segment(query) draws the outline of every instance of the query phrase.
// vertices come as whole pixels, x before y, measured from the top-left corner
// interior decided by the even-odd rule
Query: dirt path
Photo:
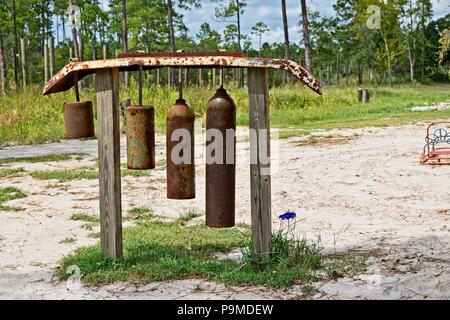
[[[327,299],[352,298],[412,299],[417,298],[450,299],[450,216],[448,179],[450,167],[428,167],[419,165],[419,154],[423,145],[424,124],[396,127],[330,131],[314,134],[324,136],[315,140],[315,145],[305,143],[305,138],[294,138],[279,141],[279,169],[272,177],[273,222],[276,229],[277,220],[276,215],[290,209],[296,211],[302,222],[298,224],[298,233],[314,240],[320,238],[325,253],[344,252],[354,249],[372,251],[367,271],[353,278],[345,278],[325,283],[317,283],[315,293],[307,298]],[[82,223],[68,220],[73,213],[98,213],[98,183],[94,179],[61,183],[54,181],[38,181],[28,176],[0,179],[0,186],[17,186],[29,193],[28,197],[7,203],[25,208],[23,212],[0,212],[0,298],[45,298],[68,299],[76,298],[191,299],[226,299],[303,298],[299,287],[284,292],[262,288],[230,288],[219,284],[197,280],[171,281],[140,286],[117,284],[100,287],[90,287],[56,281],[54,271],[63,255],[72,252],[75,248],[95,243],[97,240],[88,236],[91,231],[81,228]],[[159,214],[173,218],[190,208],[204,209],[204,168],[200,164],[197,168],[197,199],[190,201],[168,201],[165,197],[165,170],[156,170],[148,177],[123,177],[123,205],[124,211],[136,206],[149,206]],[[32,146],[17,146],[0,149],[0,158],[15,156],[27,156],[66,152],[87,152],[86,159],[63,162],[7,165],[11,167],[23,167],[28,170],[84,167],[94,165],[97,151],[96,140],[82,142],[74,141]],[[249,200],[249,170],[244,158],[248,156],[247,142],[238,143],[237,222],[250,223]],[[158,137],[157,160],[164,159],[163,137]],[[73,243],[63,243],[68,236],[77,240]],[[198,154],[197,162],[201,163],[202,155]]]

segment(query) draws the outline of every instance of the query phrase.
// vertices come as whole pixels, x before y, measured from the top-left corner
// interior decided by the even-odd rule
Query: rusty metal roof
[[[241,57],[236,55],[230,55],[226,53],[211,53],[210,55],[190,53],[183,53],[159,54],[160,55],[149,54],[136,54],[121,58],[113,59],[90,61],[75,61],[71,62],[61,69],[46,85],[44,89],[44,95],[65,91],[74,86],[74,73],[78,72],[78,79],[81,79],[99,69],[114,68],[119,68],[120,71],[137,71],[141,65],[144,70],[166,67],[205,68],[221,67],[228,68],[270,68],[284,70],[291,73],[316,93],[321,94],[321,90],[319,82],[305,69],[293,61],[280,59],[256,58]]]

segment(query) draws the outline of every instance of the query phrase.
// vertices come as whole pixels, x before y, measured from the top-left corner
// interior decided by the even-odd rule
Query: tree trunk
[[[169,47],[169,52],[173,52],[172,53],[176,52],[175,33],[174,29],[173,14],[174,14],[173,9],[173,4],[172,0],[167,0],[167,5],[168,25]],[[169,86],[170,86],[174,84],[176,80],[175,79],[175,69],[173,69],[168,76],[169,78],[169,82],[168,80]]]
[[[336,59],[336,85],[339,85],[340,81],[340,57],[338,52]]]
[[[286,0],[281,0],[282,12],[283,21],[284,39],[284,59],[289,60],[290,58],[290,52],[289,46],[290,48],[289,36],[289,32],[287,14],[286,4]],[[285,71],[284,78],[285,83],[287,83],[289,74]]]
[[[360,60],[358,60],[358,86],[361,86],[363,82],[363,70],[362,61]]]
[[[80,59],[80,55],[78,43],[78,37],[74,19],[73,20],[71,23],[72,29],[72,39],[73,46],[72,56],[69,58],[73,58]],[[73,3],[73,2],[72,0],[68,2],[71,6]]]
[[[45,27],[46,23],[45,22],[46,18],[45,15],[45,1],[41,1],[41,24],[42,22],[41,31],[41,40],[40,46],[41,50],[41,54],[44,55],[45,37]]]
[[[126,0],[122,0],[122,37],[123,53],[127,53],[128,51],[128,38],[127,19],[127,7],[126,9],[127,2]],[[126,90],[129,90],[129,73],[125,71],[124,76],[124,83]]]
[[[409,62],[410,76],[410,82],[413,83],[414,81],[414,63],[415,65],[412,49],[410,44],[408,41],[408,58]]]
[[[3,36],[1,32],[0,33],[0,94],[2,95],[6,95],[7,87],[7,69],[5,58],[3,43]]]
[[[16,2],[17,1],[13,0],[12,5],[13,25],[14,38],[13,53],[13,65],[14,81],[16,90],[17,90],[19,86],[18,71],[18,38],[16,10]]]
[[[64,44],[66,41],[66,31],[65,24],[66,24],[65,20],[65,16],[63,15],[61,16],[62,24],[62,30],[63,34],[62,35],[63,39],[62,40]]]
[[[301,0],[302,18],[303,32],[303,36],[305,51],[305,66],[308,71],[312,72],[313,67],[312,60],[312,51],[310,42],[308,18],[307,13],[306,0]]]
[[[386,53],[387,62],[388,72],[388,82],[391,87],[392,85],[392,73],[390,55],[390,51],[387,40],[386,36],[383,31],[382,29],[380,30],[385,47]]]
[[[350,68],[348,60],[347,59],[346,68],[346,85],[349,85],[349,78]]]
[[[237,30],[238,52],[242,52],[241,41],[241,37],[242,39],[241,32],[241,19],[240,4],[239,0],[235,0],[237,9],[236,13],[237,23]],[[238,88],[242,88],[243,86],[243,71],[240,67],[237,72],[237,76]]]

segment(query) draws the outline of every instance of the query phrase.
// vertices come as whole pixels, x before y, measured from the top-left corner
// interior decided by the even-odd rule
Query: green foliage
[[[326,278],[361,271],[353,261],[342,257],[330,262],[322,262],[314,246],[303,241],[294,242],[279,235],[274,235],[274,250],[266,264],[257,262],[247,253],[242,260],[221,259],[217,258],[217,253],[225,254],[237,248],[246,248],[249,253],[249,230],[242,231],[237,228],[227,229],[215,229],[201,225],[185,226],[179,221],[167,223],[154,220],[147,220],[134,227],[124,229],[124,259],[118,262],[102,259],[99,245],[78,249],[75,253],[64,258],[58,273],[63,280],[70,276],[65,272],[69,266],[76,265],[80,268],[85,282],[96,284],[126,281],[136,283],[200,277],[235,285],[264,285],[270,287],[288,287],[298,283],[305,284],[311,290],[309,284],[313,281]]]
[[[415,86],[396,86],[392,88],[374,86],[370,89],[372,98],[370,104],[362,105],[356,99],[356,87],[325,88],[323,97],[319,97],[306,88],[295,84],[291,86],[270,88],[271,123],[272,127],[293,127],[305,129],[344,127],[359,127],[371,125],[399,124],[448,117],[449,110],[418,112],[411,112],[410,107],[444,101],[448,100],[449,85]],[[43,98],[39,89],[15,96],[0,97],[0,144],[15,142],[28,143],[45,142],[64,138],[64,123],[62,109],[62,101],[73,101],[72,92]],[[144,88],[144,101],[155,106],[157,131],[165,132],[167,110],[178,97],[176,90],[162,87],[158,89]],[[184,95],[199,120],[203,117],[208,100],[214,95],[215,88],[200,88],[194,86],[186,88]],[[225,84],[237,107],[237,121],[239,125],[248,125],[248,97],[246,89],[238,90]],[[95,101],[95,94],[87,89],[83,94],[86,100]],[[131,99],[137,101],[137,89],[131,85]],[[140,176],[148,174],[144,171],[135,171],[127,174]],[[35,104],[41,106],[36,109]]]
[[[76,180],[84,180],[82,179],[92,180],[99,179],[98,170],[94,169],[78,169],[74,170],[43,170],[31,171],[30,174],[33,178],[40,180],[59,180],[60,182],[64,182]],[[142,170],[132,170],[124,169],[120,171],[122,177],[129,176],[137,177],[148,176],[150,171]]]
[[[9,177],[9,178],[14,177],[20,176],[26,171],[22,168],[0,168],[0,178]]]
[[[146,207],[134,207],[136,208],[132,208],[128,213],[127,218],[133,220],[149,220],[153,218],[154,218],[154,212],[152,208]]]
[[[27,196],[25,192],[20,189],[15,187],[10,186],[8,187],[4,187],[0,188],[0,211],[22,211],[23,209],[22,208],[7,206],[3,203],[13,200],[25,198]]]
[[[84,155],[85,154],[79,153],[64,153],[62,154],[51,154],[42,156],[20,157],[16,157],[6,158],[0,159],[0,164],[15,163],[31,163],[48,162],[65,161],[70,160],[76,157]]]
[[[87,214],[81,213],[75,213],[77,214],[73,214],[70,218],[70,220],[75,221],[81,221],[85,222],[94,223],[96,224],[100,222],[99,217]]]

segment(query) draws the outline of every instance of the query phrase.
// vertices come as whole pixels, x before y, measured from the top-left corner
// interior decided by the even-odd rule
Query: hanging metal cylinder
[[[85,101],[81,102],[80,101],[76,102],[70,102],[64,103],[64,113],[65,135],[65,139],[75,139],[90,138],[95,136],[94,127],[93,105],[91,101]]]
[[[177,199],[179,200],[195,198],[195,175],[194,152],[194,128],[195,116],[193,110],[187,105],[185,100],[180,97],[176,102],[169,110],[167,117],[167,128],[166,132],[167,136],[167,197],[170,199]]]
[[[155,169],[155,112],[153,106],[131,106],[126,108],[126,117],[127,153],[127,165],[128,169],[137,170]]]
[[[233,227],[235,224],[235,187],[236,183],[235,172],[236,168],[235,161],[236,140],[235,136],[236,126],[236,107],[233,100],[222,86],[217,91],[215,95],[208,103],[206,119],[207,138],[206,161],[206,225],[210,227],[223,228]],[[223,143],[218,143],[220,139]],[[214,139],[210,138],[214,135]]]
[[[155,111],[153,106],[143,106],[142,102],[143,98],[142,90],[143,88],[143,67],[139,65],[139,83],[138,94],[139,106],[130,106],[125,109],[127,143],[127,165],[128,169],[137,170],[146,170],[155,168]]]

